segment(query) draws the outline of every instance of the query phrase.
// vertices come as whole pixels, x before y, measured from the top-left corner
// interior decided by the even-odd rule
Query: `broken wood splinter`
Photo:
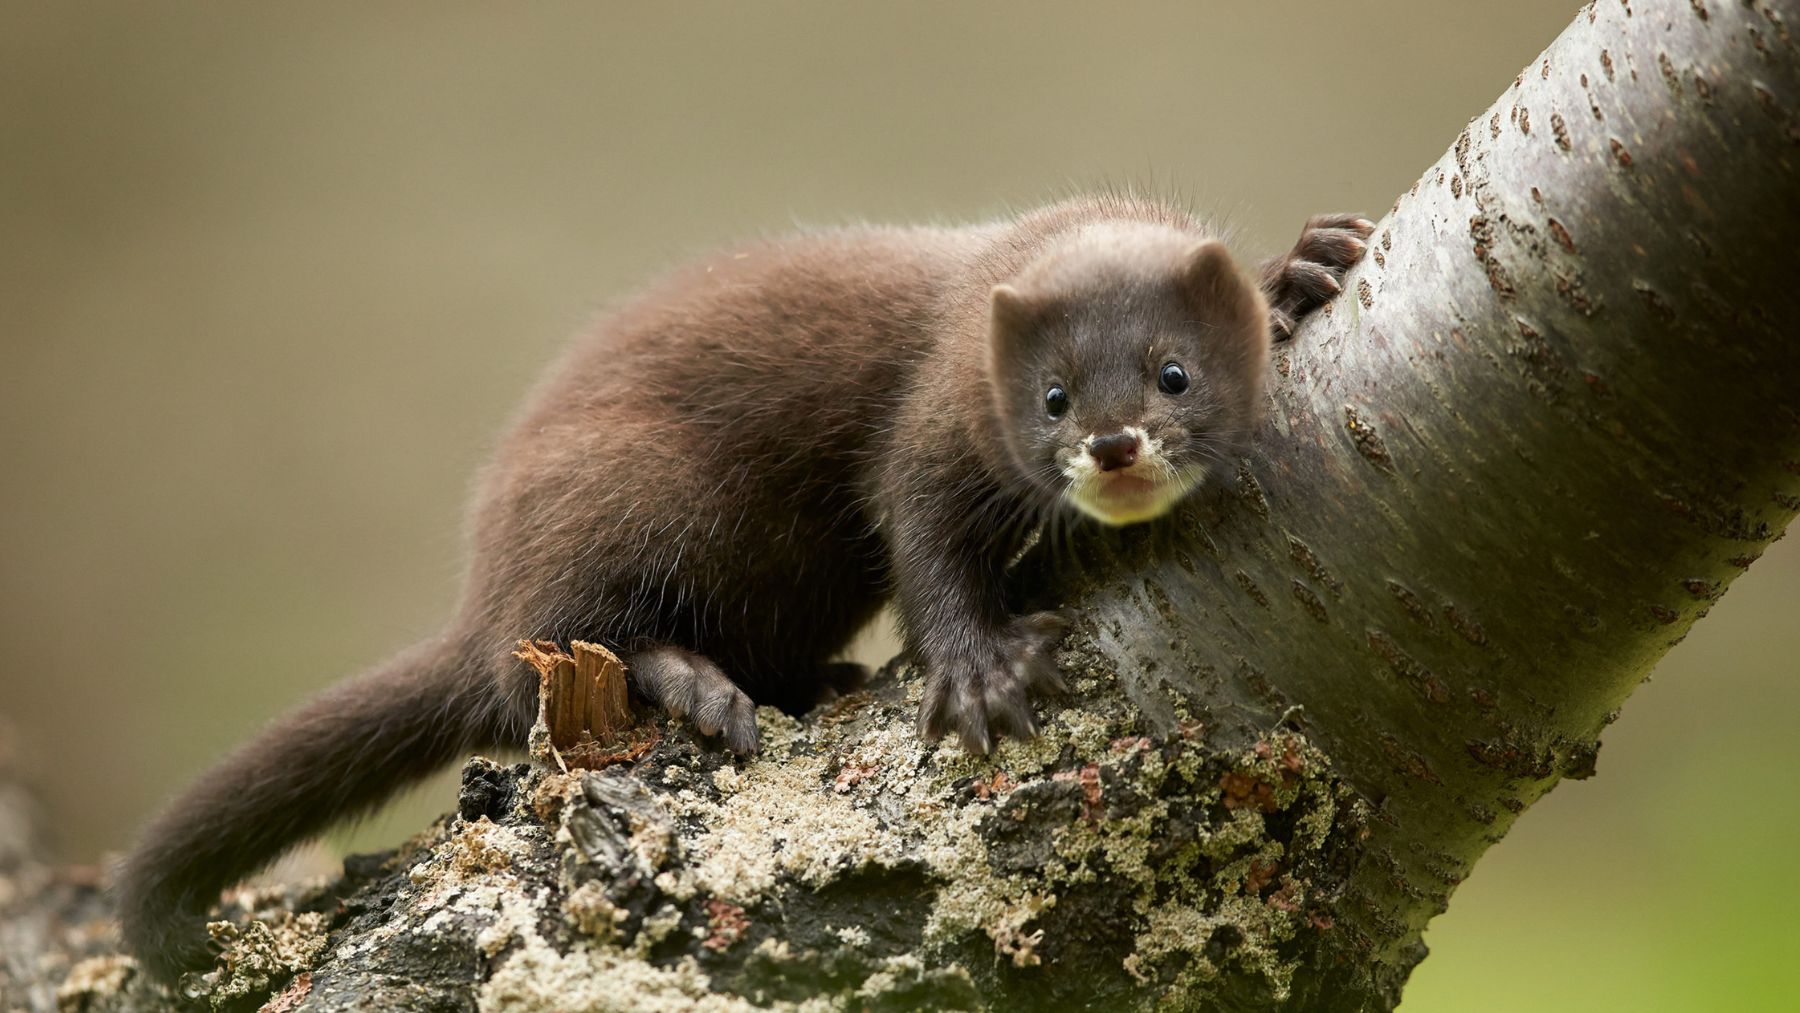
[[[515,655],[539,672],[539,715],[529,738],[532,758],[547,765],[592,769],[639,758],[660,738],[653,726],[635,730],[623,661],[604,646],[573,640],[567,652],[554,642],[520,640]]]

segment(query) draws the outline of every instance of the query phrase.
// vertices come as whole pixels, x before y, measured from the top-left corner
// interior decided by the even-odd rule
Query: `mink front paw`
[[[1018,617],[964,653],[933,665],[927,679],[918,725],[922,735],[934,741],[953,729],[966,751],[980,755],[990,751],[997,734],[1026,739],[1036,734],[1037,724],[1030,703],[1032,694],[1064,687],[1051,652],[1067,630],[1067,620],[1056,612],[1044,612]]]
[[[1308,220],[1296,245],[1289,253],[1265,263],[1262,274],[1262,287],[1270,307],[1270,326],[1273,341],[1286,341],[1301,318],[1340,292],[1343,273],[1364,254],[1374,223],[1356,214],[1317,215]]]

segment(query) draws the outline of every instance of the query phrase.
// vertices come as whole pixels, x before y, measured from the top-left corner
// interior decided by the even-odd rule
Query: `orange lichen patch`
[[[971,787],[977,798],[984,800],[1009,791],[1016,787],[1016,782],[1003,770],[995,772],[991,779],[977,779]]]
[[[1055,773],[1052,778],[1057,781],[1073,781],[1079,783],[1083,792],[1082,809],[1082,818],[1090,822],[1099,822],[1104,812],[1101,804],[1102,798],[1102,789],[1098,765],[1089,764],[1077,770],[1066,770]]]
[[[290,984],[261,1007],[259,1013],[288,1013],[298,1009],[310,993],[312,982],[311,972],[300,972]]]
[[[833,783],[833,790],[839,794],[846,794],[862,781],[873,775],[879,769],[874,764],[858,762],[847,762],[840,770]]]
[[[1302,772],[1305,766],[1305,759],[1296,742],[1289,740],[1284,743],[1281,761],[1285,771],[1283,780],[1290,779],[1289,775],[1296,775]]]
[[[701,943],[704,947],[717,951],[725,950],[742,938],[749,925],[749,920],[740,906],[718,898],[706,901],[706,906],[710,935]]]
[[[1258,859],[1252,861],[1244,879],[1244,890],[1246,894],[1258,895],[1272,882],[1279,869],[1279,864],[1273,861]]]
[[[1272,786],[1251,774],[1241,771],[1230,771],[1221,776],[1220,785],[1223,795],[1223,803],[1227,809],[1254,808],[1264,812],[1273,812],[1278,806]]]

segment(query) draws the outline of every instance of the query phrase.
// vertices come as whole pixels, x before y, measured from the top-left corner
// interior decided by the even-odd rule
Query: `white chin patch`
[[[1108,525],[1120,526],[1152,520],[1167,513],[1207,476],[1205,465],[1176,468],[1163,456],[1161,443],[1137,427],[1126,427],[1124,432],[1137,438],[1139,446],[1135,463],[1126,468],[1104,473],[1087,448],[1094,438],[1090,435],[1062,468],[1068,481],[1063,498],[1084,514]]]

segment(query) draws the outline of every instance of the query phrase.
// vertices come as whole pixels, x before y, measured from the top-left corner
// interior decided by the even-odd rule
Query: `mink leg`
[[[673,718],[686,716],[703,735],[721,735],[732,750],[741,755],[755,752],[759,739],[753,702],[719,667],[703,655],[672,646],[647,649],[629,658],[629,671],[634,684],[642,695],[663,707]]]
[[[1276,342],[1287,340],[1303,316],[1335,296],[1341,289],[1341,279],[1345,271],[1363,255],[1374,223],[1356,214],[1330,214],[1309,218],[1298,242],[1288,254],[1266,261],[1262,268],[1261,285],[1271,309],[1271,335]]]
[[[995,733],[1024,739],[1036,735],[1037,723],[1030,704],[1033,696],[1064,688],[1052,651],[1067,630],[1067,618],[1055,612],[1042,612],[1013,618],[992,636],[981,638],[982,647],[957,653],[932,666],[925,688],[919,721],[922,732],[931,739],[955,730],[966,750],[980,755],[991,750]]]

